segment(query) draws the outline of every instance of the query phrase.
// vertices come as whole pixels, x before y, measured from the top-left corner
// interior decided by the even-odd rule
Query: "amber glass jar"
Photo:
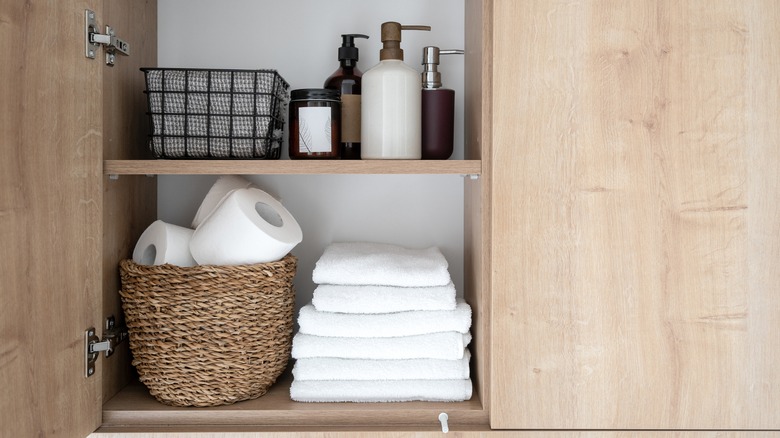
[[[291,98],[289,110],[289,155],[291,159],[308,159],[312,158],[327,159],[335,159],[339,158],[341,110],[339,91],[329,89],[299,89],[291,91]]]

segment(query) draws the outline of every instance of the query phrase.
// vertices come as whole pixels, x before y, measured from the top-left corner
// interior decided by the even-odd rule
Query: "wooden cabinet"
[[[126,255],[132,239],[154,217],[155,189],[153,180],[143,177],[118,181],[109,194],[103,167],[104,158],[128,158],[127,151],[144,141],[145,121],[139,81],[131,79],[138,65],[156,61],[156,2],[148,1],[119,2],[69,1],[53,2],[0,2],[0,203],[0,389],[0,437],[61,436],[85,436],[100,426],[102,403],[126,382],[130,366],[125,349],[112,358],[114,368],[98,362],[99,376],[85,378],[85,330],[93,326],[101,334],[105,315],[118,315],[116,259]],[[93,61],[85,53],[86,10],[93,10],[101,27],[109,24],[122,31],[121,38],[138,43],[131,46],[132,58],[120,58],[115,69],[106,67],[102,50]]]
[[[485,402],[490,387],[487,377],[488,320],[487,299],[482,282],[487,270],[486,248],[484,242],[484,190],[481,158],[483,141],[480,121],[470,110],[464,159],[441,161],[342,161],[338,162],[275,160],[270,161],[198,160],[150,160],[124,153],[118,153],[104,161],[104,174],[118,177],[105,182],[105,197],[113,199],[115,191],[122,188],[114,183],[151,179],[144,175],[262,174],[293,175],[304,177],[336,173],[360,176],[373,174],[394,175],[426,174],[435,175],[463,175],[464,205],[464,282],[463,293],[473,309],[472,343],[474,395],[470,401],[458,403],[320,404],[296,403],[289,400],[290,376],[284,376],[262,398],[229,406],[206,409],[171,408],[155,401],[142,386],[135,382],[111,381],[105,388],[106,399],[103,407],[102,432],[130,426],[146,429],[160,427],[190,428],[194,425],[206,424],[222,428],[267,428],[276,427],[318,429],[334,428],[369,427],[391,430],[410,428],[430,431],[440,429],[438,415],[447,411],[452,429],[488,429],[488,411]],[[483,55],[482,42],[482,2],[468,2],[469,9],[477,14],[467,16],[466,31],[470,40],[466,48],[473,53],[469,56],[469,93],[465,107],[482,106]],[[140,230],[127,230],[116,234],[132,236],[121,250],[106,251],[106,268],[108,273],[127,254]],[[124,364],[111,360],[102,362],[106,366],[123,368]],[[116,295],[116,285],[109,285],[104,289],[107,295]],[[146,197],[144,191],[137,191],[135,196]]]
[[[171,408],[155,402],[133,378],[126,346],[109,359],[99,359],[96,377],[83,377],[84,330],[119,312],[117,262],[127,256],[144,227],[156,216],[156,180],[146,174],[324,174],[334,170],[316,162],[156,161],[140,155],[147,131],[140,68],[156,61],[157,4],[151,1],[2,4],[0,24],[2,122],[0,302],[0,435],[51,436],[117,436],[132,432],[273,432],[276,436],[321,435],[376,436],[438,435],[438,413],[446,411],[456,436],[591,436],[562,429],[780,429],[780,373],[774,347],[780,338],[780,192],[777,116],[780,112],[780,10],[771,0],[677,1],[669,0],[560,2],[551,0],[466,0],[465,159],[442,162],[344,162],[340,174],[465,174],[464,191],[464,293],[473,309],[473,399],[465,403],[311,404],[290,402],[285,377],[263,398],[226,407],[203,409]],[[83,13],[88,7],[121,32],[135,54],[110,69],[83,57]],[[35,35],[67,43],[61,51],[42,46]]]

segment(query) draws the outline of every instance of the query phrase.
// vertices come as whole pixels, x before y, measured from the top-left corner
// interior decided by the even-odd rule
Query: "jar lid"
[[[331,100],[340,101],[340,94],[338,90],[328,89],[315,89],[299,89],[291,91],[291,100]]]

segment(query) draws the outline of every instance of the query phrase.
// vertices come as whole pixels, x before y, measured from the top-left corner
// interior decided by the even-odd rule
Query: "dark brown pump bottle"
[[[359,50],[354,44],[354,38],[370,38],[366,35],[360,34],[342,34],[342,45],[338,50],[340,66],[325,82],[324,88],[340,91],[341,97],[341,126],[340,151],[341,159],[361,159],[360,145],[361,111],[361,83],[362,73],[356,66],[359,56]]]
[[[440,55],[455,54],[464,54],[464,50],[442,50],[434,46],[428,46],[423,48],[423,61],[421,111],[421,158],[446,160],[452,155],[454,138],[454,101],[455,93],[453,89],[442,88],[441,75],[438,69]]]

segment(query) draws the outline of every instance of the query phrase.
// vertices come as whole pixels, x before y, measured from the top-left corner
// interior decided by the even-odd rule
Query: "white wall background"
[[[432,26],[432,32],[404,31],[402,46],[407,64],[421,71],[422,46],[434,45],[443,49],[464,47],[464,0],[402,0],[386,1],[364,0],[158,0],[158,65],[162,67],[276,69],[294,88],[321,88],[325,80],[338,66],[337,51],[343,33],[363,33],[370,36],[370,40],[356,39],[361,54],[358,66],[364,72],[378,62],[381,22],[397,21],[403,24],[426,24]],[[314,287],[310,275],[317,259],[328,244],[335,241],[363,240],[393,243],[411,247],[439,246],[448,260],[456,287],[462,294],[463,276],[463,183],[460,175],[259,175],[247,177],[266,191],[280,199],[300,224],[305,240],[292,251],[300,258],[296,286],[299,305],[309,301]],[[201,201],[216,178],[211,176],[160,176],[158,182],[158,214],[160,219],[188,227]],[[463,159],[463,59],[459,56],[443,56],[440,69],[445,87],[456,91],[456,123],[454,159]],[[282,159],[289,157],[284,143]]]

